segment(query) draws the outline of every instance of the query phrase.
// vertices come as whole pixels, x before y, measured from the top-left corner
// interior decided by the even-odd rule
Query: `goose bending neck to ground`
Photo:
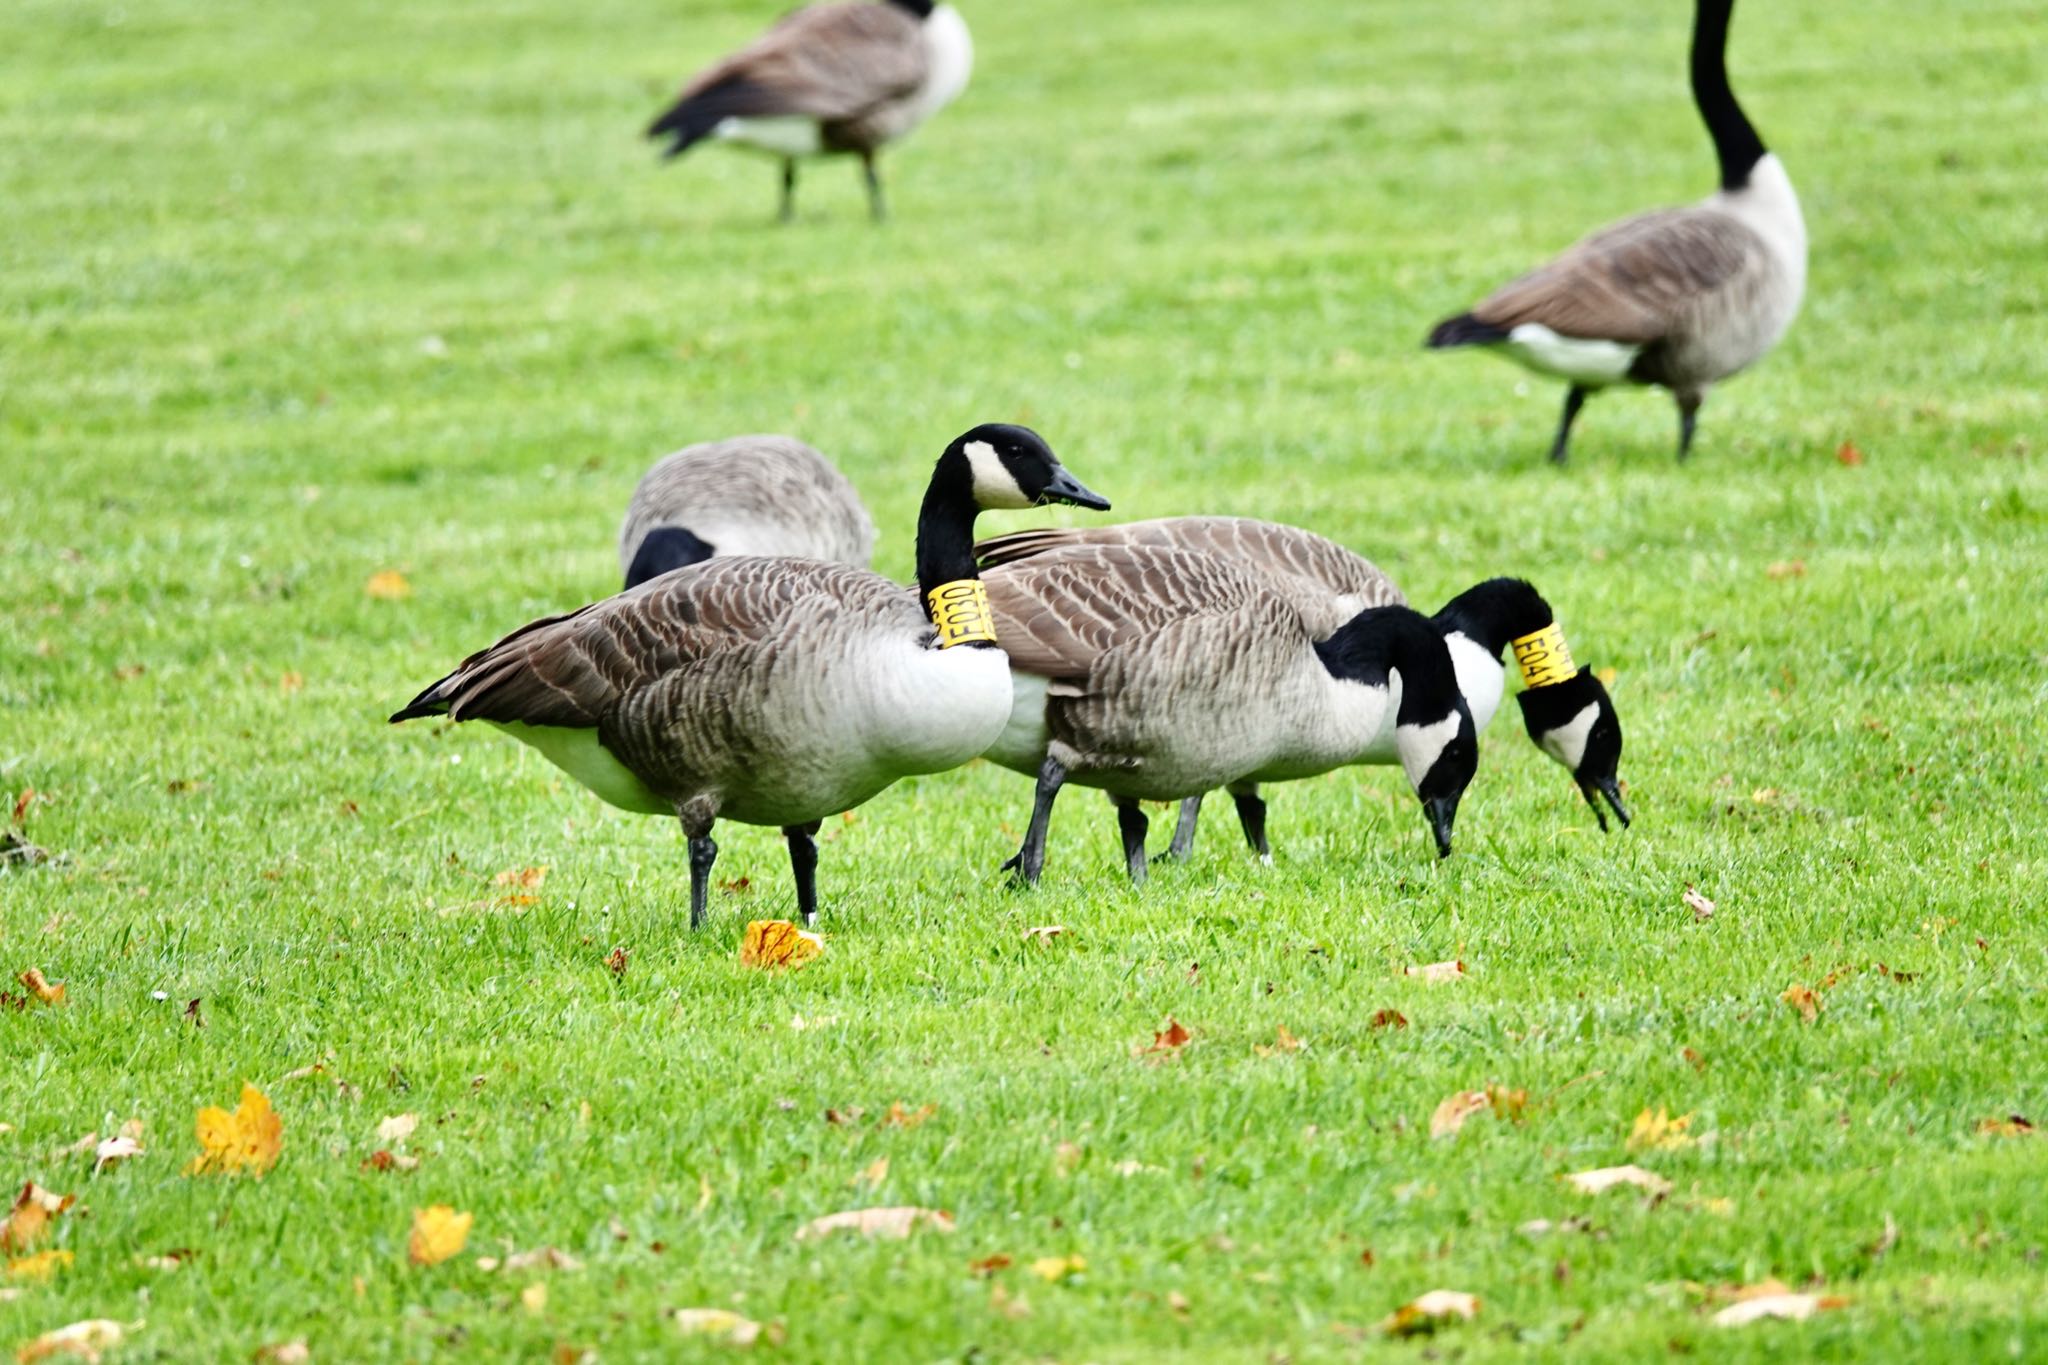
[[[811,446],[784,435],[755,435],[693,445],[666,456],[649,470],[633,493],[620,533],[620,562],[626,589],[668,571],[717,557],[753,555],[818,559],[867,568],[875,540],[875,527],[858,494],[844,475]]]
[[[703,922],[718,818],[780,828],[787,840],[800,909],[807,924],[816,916],[816,833],[822,818],[858,806],[903,776],[947,770],[979,755],[1000,735],[1013,709],[1009,677],[971,552],[977,512],[1061,502],[1105,510],[1109,504],[1073,479],[1038,435],[1021,426],[979,425],[951,443],[937,463],[920,512],[917,542],[918,597],[866,570],[821,561],[759,557],[717,558],[686,572],[668,574],[574,613],[534,622],[468,659],[391,717],[394,722],[430,715],[490,722],[530,745],[602,799],[625,810],[678,817],[689,841],[692,927]]]
[[[1139,800],[1179,800],[1220,786],[1242,791],[1257,783],[1300,779],[1361,761],[1389,740],[1427,814],[1441,855],[1449,855],[1455,811],[1476,764],[1476,734],[1443,639],[1423,617],[1403,607],[1368,607],[1330,633],[1312,631],[1295,608],[1259,576],[1216,556],[1147,545],[1067,546],[987,570],[998,633],[1010,652],[1015,701],[1011,721],[986,756],[1038,780],[1033,815],[1021,850],[1006,866],[1027,884],[1041,874],[1052,805],[1062,785],[1074,782],[1106,790],[1116,806],[1128,874],[1144,880],[1146,822]]]
[[[1756,362],[1778,342],[1798,311],[1807,273],[1807,236],[1797,196],[1780,160],[1768,152],[1728,85],[1724,53],[1733,0],[1697,0],[1690,69],[1693,98],[1715,145],[1721,173],[1719,191],[1694,206],[1647,212],[1594,233],[1549,263],[1505,285],[1471,310],[1437,324],[1426,343],[1433,349],[1473,346],[1494,350],[1541,374],[1566,381],[1568,390],[1550,458],[1564,463],[1572,427],[1589,393],[1619,383],[1660,386],[1674,394],[1680,417],[1679,458],[1690,453],[1699,408],[1711,386]]]
[[[904,137],[965,90],[973,66],[973,46],[965,21],[951,5],[924,0],[829,0],[792,11],[755,42],[695,77],[646,131],[651,139],[671,141],[664,155],[672,159],[706,138],[766,152],[782,161],[781,221],[792,219],[798,159],[833,154],[860,156],[874,220],[887,215],[875,159],[880,147]]]
[[[1523,670],[1524,689],[1518,697],[1529,736],[1541,751],[1565,766],[1604,831],[1609,827],[1594,794],[1605,797],[1624,826],[1630,821],[1618,789],[1621,725],[1605,688],[1593,673],[1568,667],[1569,652],[1548,601],[1524,580],[1496,577],[1462,592],[1430,619],[1451,655],[1459,687],[1478,730],[1485,730],[1506,692],[1505,657],[1511,652],[1534,667]],[[984,568],[1013,563],[1066,546],[1148,545],[1216,556],[1259,575],[1299,612],[1312,633],[1329,633],[1366,607],[1408,604],[1399,587],[1379,568],[1349,549],[1304,528],[1248,518],[1195,516],[1076,528],[1040,528],[994,537],[976,546]],[[1254,784],[1240,783],[1231,790],[1247,841],[1260,858],[1270,858],[1263,803]],[[1199,793],[1183,800],[1169,855],[1183,860],[1190,857],[1203,797]],[[1399,756],[1388,741],[1360,761],[1392,764]]]

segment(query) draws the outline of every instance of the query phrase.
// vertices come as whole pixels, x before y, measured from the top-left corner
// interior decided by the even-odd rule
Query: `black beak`
[[[1449,857],[1452,851],[1452,831],[1458,803],[1458,797],[1438,797],[1425,799],[1423,803],[1435,837],[1440,859]]]
[[[1095,510],[1110,510],[1110,501],[1088,489],[1068,472],[1063,466],[1055,470],[1052,478],[1037,500],[1040,505],[1057,502],[1065,503]]]
[[[1603,832],[1608,832],[1609,826],[1595,794],[1603,796],[1624,828],[1630,827],[1631,817],[1621,798],[1616,777],[1606,777],[1581,779],[1580,788],[1587,803],[1594,813]]]

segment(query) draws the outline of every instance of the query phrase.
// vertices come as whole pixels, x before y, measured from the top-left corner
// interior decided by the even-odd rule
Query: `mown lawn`
[[[1683,92],[1684,7],[1457,1],[973,5],[982,65],[970,94],[888,164],[896,221],[872,231],[851,165],[813,168],[794,228],[772,231],[772,170],[716,152],[658,171],[636,130],[682,74],[765,24],[775,5],[16,0],[0,16],[0,770],[48,864],[0,872],[0,964],[66,983],[63,1005],[0,1010],[0,1177],[79,1196],[45,1245],[76,1258],[50,1282],[0,1280],[0,1349],[83,1317],[140,1322],[114,1360],[222,1361],[303,1336],[315,1361],[677,1358],[726,1350],[679,1334],[666,1309],[722,1306],[785,1329],[781,1359],[2022,1359],[2048,1350],[2048,1141],[1980,1133],[1982,1121],[2048,1112],[2043,743],[2048,583],[2048,220],[2041,215],[2039,19],[2027,3],[1744,6],[1735,83],[1803,190],[1815,246],[1807,311],[1777,356],[1709,401],[1694,462],[1676,466],[1669,402],[1646,393],[1591,404],[1563,475],[1541,465],[1559,394],[1492,360],[1419,351],[1428,324],[1603,218],[1703,191],[1714,164]],[[1582,663],[1615,669],[1635,829],[1607,837],[1505,710],[1442,865],[1395,770],[1347,772],[1274,793],[1275,867],[1250,862],[1219,802],[1193,864],[1126,888],[1107,805],[1079,790],[1063,801],[1044,888],[1016,895],[994,875],[1028,812],[1028,783],[987,766],[901,784],[825,836],[826,957],[780,977],[736,965],[742,925],[792,908],[780,840],[726,825],[713,925],[691,937],[677,829],[609,811],[495,734],[382,724],[392,706],[500,631],[610,590],[616,517],[645,462],[682,442],[757,429],[800,433],[844,462],[885,529],[880,568],[907,576],[914,503],[944,441],[977,419],[1029,420],[1125,516],[1237,511],[1307,523],[1373,556],[1429,606],[1484,575],[1527,574],[1556,602]],[[284,1157],[262,1181],[183,1176],[198,1111],[248,1081],[283,1115]],[[950,1209],[959,1230],[895,1243],[794,1241],[806,1219],[873,1203]],[[1810,1321],[1717,1329],[1706,1290],[1775,1278],[1849,1300]],[[1477,1320],[1404,1345],[1370,1326],[1433,1287],[1479,1294]],[[406,1263],[412,1211],[435,1203],[475,1214],[467,1252],[430,1270]],[[1439,1100],[1491,1084],[1528,1093],[1525,1113],[1429,1138]],[[1559,1176],[1635,1159],[1674,1183],[1667,1200],[1573,1194]],[[102,1171],[57,1149],[135,1117],[148,1152]],[[365,1170],[379,1122],[416,1113],[416,1171]],[[1628,1151],[1644,1109],[1691,1116],[1687,1146]],[[476,1260],[551,1244],[584,1269],[508,1275]],[[1167,1060],[1134,1057],[1172,1017],[1193,1039]],[[1469,979],[1430,987],[1400,969],[1456,957]],[[1072,1253],[1087,1266],[1053,1284],[1029,1263]],[[1794,984],[1820,991],[1812,1023],[1780,998]],[[392,569],[410,597],[365,592]]]

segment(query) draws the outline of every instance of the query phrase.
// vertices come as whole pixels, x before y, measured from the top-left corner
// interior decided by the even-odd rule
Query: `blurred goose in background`
[[[706,138],[760,150],[782,160],[781,221],[793,218],[797,160],[831,154],[854,154],[861,158],[873,218],[880,222],[887,213],[875,159],[880,147],[904,137],[963,92],[972,72],[973,46],[965,21],[951,5],[924,0],[832,0],[793,10],[758,40],[689,81],[674,104],[647,128],[649,138],[671,140],[664,156],[674,158]]]
[[[1691,86],[1696,104],[1715,145],[1721,172],[1720,190],[1695,206],[1648,212],[1595,232],[1549,263],[1504,286],[1469,311],[1438,323],[1426,342],[1431,349],[1484,346],[1569,385],[1550,459],[1563,464],[1573,423],[1590,392],[1618,383],[1661,386],[1674,393],[1680,416],[1679,458],[1689,454],[1699,407],[1711,385],[1748,367],[1775,346],[1797,313],[1807,274],[1807,236],[1797,196],[1782,163],[1766,149],[1729,87],[1723,55],[1733,0],[1698,0],[1691,52]]]
[[[1531,742],[1566,768],[1605,832],[1608,824],[1595,796],[1604,797],[1625,827],[1630,819],[1618,789],[1621,726],[1605,687],[1590,671],[1574,670],[1548,601],[1522,579],[1496,578],[1460,593],[1430,620],[1448,649],[1475,730],[1485,730],[1505,693],[1504,653],[1530,661],[1518,699]],[[1399,587],[1377,566],[1331,540],[1301,528],[1247,517],[1174,517],[1099,527],[1034,529],[991,538],[976,547],[984,568],[1024,561],[1038,554],[1074,546],[1147,545],[1216,556],[1258,574],[1296,609],[1313,634],[1325,636],[1366,608],[1408,604]],[[1263,803],[1255,784],[1240,783],[1230,788],[1247,842],[1261,858],[1270,858]],[[1169,855],[1183,859],[1190,857],[1203,795],[1183,799]],[[1386,736],[1356,762],[1393,763],[1401,757]]]
[[[1035,432],[991,423],[955,438],[937,462],[921,508],[917,536],[918,596],[862,568],[813,560],[745,556],[713,559],[689,572],[669,574],[571,614],[536,621],[468,659],[391,717],[393,722],[433,715],[490,722],[531,746],[606,802],[628,811],[679,817],[689,844],[692,928],[703,921],[718,818],[779,827],[787,840],[800,911],[808,924],[816,914],[816,833],[822,818],[858,806],[903,776],[948,770],[976,757],[1000,736],[1013,709],[1008,665],[993,631],[971,549],[978,512],[1062,502],[1105,510],[1109,504],[1074,480]]]
[[[1033,811],[1023,846],[1005,866],[1029,885],[1041,875],[1052,804],[1068,781],[1101,788],[1115,803],[1128,876],[1140,884],[1146,875],[1144,800],[1179,800],[1218,787],[1255,792],[1257,783],[1301,779],[1361,761],[1384,745],[1393,748],[1429,820],[1440,856],[1449,856],[1455,810],[1476,766],[1476,734],[1443,639],[1425,618],[1402,606],[1368,607],[1329,633],[1312,630],[1299,612],[1261,576],[1218,556],[1140,543],[1057,547],[987,571],[986,583],[1013,677],[1013,715],[986,757],[1038,780]]]
[[[628,589],[662,573],[719,556],[768,556],[816,559],[867,568],[877,531],[854,486],[822,454],[803,442],[781,435],[751,435],[688,446],[661,459],[642,479],[633,493],[620,533],[620,566]]]

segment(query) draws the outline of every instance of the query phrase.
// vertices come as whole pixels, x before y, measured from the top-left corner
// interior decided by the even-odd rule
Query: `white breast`
[[[922,24],[929,57],[929,72],[926,82],[914,98],[915,118],[922,120],[956,99],[967,87],[972,71],[974,54],[971,36],[963,18],[952,5],[938,5]]]
[[[1563,725],[1545,732],[1540,739],[1541,748],[1568,769],[1575,773],[1583,759],[1590,731],[1599,716],[1598,703],[1588,703],[1583,709]]]

